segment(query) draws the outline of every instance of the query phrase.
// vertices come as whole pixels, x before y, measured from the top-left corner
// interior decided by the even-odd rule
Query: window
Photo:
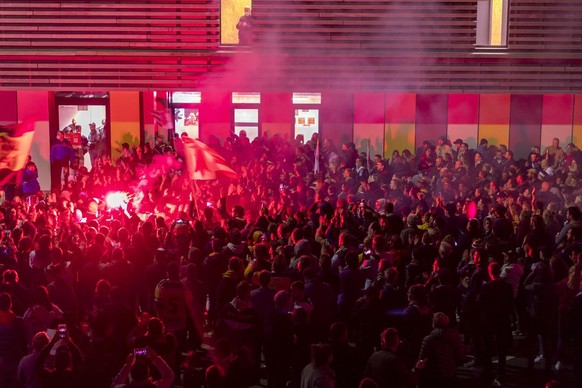
[[[293,93],[292,100],[295,106],[294,125],[294,137],[301,136],[303,137],[303,142],[309,141],[314,133],[319,133],[319,109],[314,107],[314,105],[321,105],[321,93]]]
[[[321,104],[321,93],[293,93],[292,100],[294,105],[295,104],[301,104],[306,105]]]
[[[232,92],[233,114],[233,126],[235,134],[239,135],[241,131],[245,131],[249,140],[253,140],[260,135],[259,128],[260,93],[244,93]]]
[[[107,153],[106,146],[106,140],[109,136],[106,121],[106,105],[70,105],[66,103],[58,104],[58,128],[65,133],[65,139],[69,140],[75,152],[75,163],[79,166],[85,166],[89,171],[93,168],[92,163],[95,159]],[[90,124],[95,124],[95,129],[99,135],[98,142],[90,143],[93,139],[89,135],[91,131]]]
[[[234,131],[238,136],[243,129],[246,132],[247,136],[251,141],[259,136],[259,128],[258,124],[259,120],[259,109],[246,109],[234,108],[234,121],[235,119]]]
[[[319,109],[295,109],[295,139],[298,135],[302,135],[305,142],[311,139],[313,133],[319,133]]]
[[[221,44],[230,45],[238,45],[236,44],[246,45],[250,44],[249,39],[251,39],[252,23],[251,15],[252,9],[252,0],[220,0],[220,22]],[[246,27],[237,28],[239,21],[245,23]]]
[[[235,104],[260,104],[261,100],[261,96],[260,93],[243,93],[233,92],[232,95],[232,103]]]
[[[199,134],[199,108],[174,108],[175,132],[179,135],[185,132],[189,137],[194,139],[198,138]]]
[[[172,102],[175,103],[198,104],[201,102],[201,92],[175,92],[173,93],[172,94]]]
[[[477,29],[476,33],[477,39],[477,46],[503,47],[507,45],[508,6],[510,0],[478,0],[477,7]]]
[[[172,103],[174,119],[174,124],[175,132],[179,135],[184,132],[188,134],[188,136],[195,139],[199,137],[199,109],[198,105],[201,101],[201,92],[174,92],[172,95]]]

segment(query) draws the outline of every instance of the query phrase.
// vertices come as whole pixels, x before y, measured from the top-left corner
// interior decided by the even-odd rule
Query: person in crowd
[[[408,368],[405,362],[397,353],[398,348],[400,344],[400,339],[398,331],[393,328],[386,328],[381,335],[381,349],[372,354],[368,360],[365,370],[364,376],[372,380],[381,388],[387,388],[409,386],[415,386],[418,380],[417,376]]]
[[[330,365],[335,372],[337,383],[337,388],[346,388],[356,386],[363,373],[364,361],[358,349],[354,346],[349,344],[349,334],[348,325],[342,322],[336,322],[331,325],[329,341],[332,348],[332,361]]]
[[[568,231],[572,228],[577,226],[582,228],[582,214],[580,208],[577,206],[569,206],[566,212],[566,222],[563,227],[555,238],[555,243],[557,247],[559,245],[566,239]]]
[[[147,322],[147,330],[145,334],[137,337],[133,340],[133,348],[150,348],[154,350],[156,354],[160,355],[169,366],[177,366],[177,342],[176,338],[173,334],[167,332],[163,322],[159,318],[151,317]]]
[[[34,373],[38,375],[43,387],[80,387],[83,383],[83,374],[84,361],[81,350],[77,346],[71,338],[68,331],[61,332],[59,329],[54,335],[51,341],[41,350],[36,362]],[[50,366],[47,360],[54,348],[54,365]]]
[[[50,152],[51,176],[52,186],[54,190],[60,191],[62,184],[62,179],[66,183],[68,182],[69,168],[74,161],[75,154],[70,142],[65,140],[63,131],[57,131],[56,139],[51,147]]]
[[[432,325],[433,329],[430,334],[424,337],[416,367],[420,372],[420,376],[419,387],[452,387],[456,385],[456,371],[463,358],[463,353],[462,344],[456,330],[449,328],[449,319],[443,312],[438,312],[433,315]]]
[[[87,138],[88,142],[87,146],[90,157],[91,167],[95,166],[95,162],[103,155],[101,153],[103,148],[102,143],[104,141],[103,137],[103,133],[97,130],[95,123],[90,123],[89,126],[90,132]]]
[[[22,175],[21,188],[22,193],[25,198],[33,195],[37,195],[41,191],[40,184],[38,180],[38,170],[36,165],[33,161],[29,161],[26,165]]]
[[[47,288],[43,286],[37,286],[32,290],[30,306],[24,313],[23,318],[27,328],[28,334],[28,338],[32,338],[32,336],[38,332],[43,331],[49,328],[54,328],[56,323],[64,318],[64,314],[62,310],[51,301]]]
[[[128,355],[123,366],[113,381],[111,386],[114,388],[123,388],[153,386],[159,388],[167,388],[171,387],[175,377],[174,373],[162,357],[157,354],[152,348],[141,348]],[[152,379],[152,365],[160,373],[161,378],[157,380]]]
[[[12,299],[10,294],[4,292],[0,294],[0,360],[2,360],[2,364],[0,364],[0,385],[8,387],[16,386],[17,368],[20,360],[26,353],[26,331],[22,319],[16,315],[12,309]]]
[[[263,324],[263,329],[267,332],[269,320],[268,319],[271,312],[275,307],[275,297],[276,291],[268,287],[271,280],[271,273],[267,270],[262,270],[258,276],[258,280],[260,287],[251,291],[251,303],[253,307],[259,315]]]
[[[162,280],[156,287],[155,292],[155,301],[156,313],[168,331],[176,336],[180,345],[181,350],[190,350],[200,344],[200,335],[197,330],[191,309],[192,303],[192,296],[187,288],[180,279],[179,270],[179,266],[177,262],[170,262],[167,267],[167,278]]]
[[[283,388],[287,386],[287,382],[290,377],[290,367],[292,356],[294,341],[294,332],[293,321],[291,313],[291,296],[289,292],[285,291],[280,291],[275,294],[274,301],[275,307],[271,311],[268,317],[268,322],[265,333],[263,350],[267,369],[268,385],[273,388]]]
[[[32,353],[29,354],[21,359],[18,365],[17,376],[17,382],[26,388],[42,388],[42,384],[36,371],[36,366],[38,358],[42,349],[49,344],[50,340],[46,332],[42,331],[35,334],[32,340]]]
[[[491,262],[488,267],[490,281],[482,286],[477,299],[479,306],[483,330],[484,368],[484,378],[491,381],[492,375],[492,371],[491,358],[493,354],[493,349],[497,350],[498,361],[497,372],[493,380],[495,385],[500,386],[505,376],[507,353],[512,344],[511,321],[513,306],[513,290],[512,286],[501,278],[501,268],[500,264],[496,262]]]
[[[568,318],[569,327],[571,328],[572,340],[572,346],[573,352],[572,356],[574,377],[576,387],[582,387],[582,291],[579,291],[572,302]]]
[[[330,366],[333,357],[331,347],[327,344],[313,344],[311,347],[311,363],[304,368],[301,375],[301,388],[336,388],[336,379],[334,371]]]
[[[263,328],[259,315],[253,307],[251,303],[251,287],[248,282],[242,281],[236,287],[236,293],[233,299],[222,308],[216,326],[215,335],[217,339],[223,338],[228,340],[234,350],[244,347],[248,349],[252,354],[253,360],[259,360]],[[258,363],[254,362],[253,369],[258,368]]]
[[[524,287],[528,300],[528,312],[531,318],[531,329],[528,337],[530,348],[528,356],[528,369],[533,369],[533,362],[543,364],[546,373],[550,373],[555,362],[554,358],[556,350],[558,326],[558,312],[559,296],[557,286],[552,280],[552,273],[549,263],[545,261],[541,261],[532,265],[531,271],[524,281]],[[537,356],[535,351],[537,347]]]

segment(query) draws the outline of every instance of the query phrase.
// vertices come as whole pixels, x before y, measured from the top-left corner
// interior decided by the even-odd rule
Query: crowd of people
[[[288,140],[265,133],[251,141],[244,132],[221,140],[212,136],[207,143],[227,160],[240,178],[190,182],[180,136],[170,145],[159,135],[154,145],[122,146],[119,159],[97,156],[91,170],[64,162],[53,165],[57,181],[50,194],[41,193],[35,163],[29,160],[15,195],[3,200],[0,217],[4,229],[0,246],[0,387],[251,387],[266,379],[268,387],[455,387],[459,365],[475,368],[484,384],[502,385],[506,376],[506,358],[518,338],[528,361],[526,373],[540,363],[555,387],[563,371],[573,370],[576,385],[582,387],[582,296],[580,289],[582,242],[581,191],[582,153],[573,143],[562,149],[557,139],[543,149],[535,145],[526,159],[515,160],[508,147],[489,145],[485,139],[473,150],[462,139],[426,141],[419,150],[394,151],[390,158],[358,152],[352,142],[337,148],[330,139]],[[69,146],[59,137],[59,153]],[[114,192],[121,201],[107,200]]]

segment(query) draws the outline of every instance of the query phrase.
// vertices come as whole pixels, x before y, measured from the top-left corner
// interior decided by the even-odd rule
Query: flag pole
[[[314,158],[314,174],[315,174],[319,173],[320,167],[320,148],[319,136],[317,139]]]
[[[366,159],[368,172],[370,172],[370,148],[371,138],[368,138],[367,141],[367,152]]]
[[[198,201],[196,195],[199,191],[198,185],[196,180],[191,180],[192,198],[192,199],[194,202],[197,214],[197,219],[200,220],[202,219],[201,216],[199,209]]]

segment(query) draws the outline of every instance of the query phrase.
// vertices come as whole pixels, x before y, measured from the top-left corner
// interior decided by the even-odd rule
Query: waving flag
[[[192,180],[211,180],[221,178],[225,178],[238,179],[238,174],[232,169],[221,155],[201,141],[187,137],[183,137],[185,157],[189,175]]]
[[[155,125],[161,126],[167,129],[172,129],[173,127],[173,121],[170,110],[166,108],[167,109],[155,110],[151,112],[154,122]]]
[[[18,124],[4,126],[0,126],[0,185],[7,183],[16,177],[16,174],[25,167],[27,159],[30,149],[34,133],[34,123],[29,121]]]

